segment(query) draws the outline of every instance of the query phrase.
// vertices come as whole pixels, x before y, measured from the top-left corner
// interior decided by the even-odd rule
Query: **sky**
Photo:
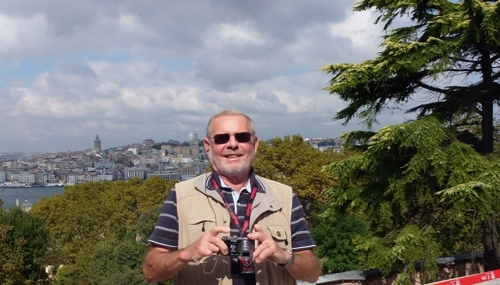
[[[355,63],[376,57],[383,27],[373,23],[377,15],[372,12],[352,12],[355,0],[273,0],[236,1],[232,0],[194,0],[104,1],[23,0],[19,1],[1,1],[0,7],[0,152],[57,151],[76,151],[92,148],[97,134],[105,149],[151,139],[160,142],[171,140],[186,141],[193,130],[203,139],[207,122],[212,115],[223,109],[235,109],[246,113],[254,120],[259,138],[263,140],[297,134],[305,138],[336,137],[345,132],[365,128],[356,120],[343,127],[343,121],[332,121],[335,114],[347,105],[344,101],[322,89],[328,86],[330,77],[319,70],[323,66],[340,62]],[[378,117],[380,125],[375,125],[374,129],[404,121],[405,115],[386,114]]]

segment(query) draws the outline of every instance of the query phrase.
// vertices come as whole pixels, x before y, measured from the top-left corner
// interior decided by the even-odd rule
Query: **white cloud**
[[[381,25],[374,25],[375,20],[377,15],[372,11],[365,11],[361,12],[349,12],[349,16],[343,22],[330,24],[329,30],[332,36],[336,37],[349,39],[348,45],[345,50],[349,50],[349,60],[363,60],[375,57],[376,55],[376,48],[382,42],[381,33]]]
[[[232,24],[230,23],[220,23],[214,27],[214,32],[208,34],[205,38],[207,38],[208,46],[213,45],[217,46],[222,45],[231,47],[232,46],[242,47],[261,46],[265,44],[264,36],[254,29],[247,21],[243,23]]]
[[[47,35],[47,23],[45,18],[43,15],[39,14],[27,17],[12,15],[0,14],[0,58],[8,58],[14,55],[31,53],[35,52],[36,46],[45,46],[47,43],[46,33]]]
[[[374,56],[379,42],[379,27],[373,27],[374,14],[349,12],[355,0],[278,1],[254,1],[250,2],[219,0],[208,1],[163,1],[135,2],[86,0],[78,2],[55,0],[48,4],[31,0],[26,3],[0,4],[0,81],[0,113],[4,115],[0,151],[74,150],[90,148],[97,132],[105,148],[141,141],[148,137],[162,142],[170,139],[185,140],[192,130],[203,135],[208,118],[220,109],[238,109],[253,116],[261,139],[299,133],[306,137],[325,137],[338,135],[347,129],[330,120],[345,103],[321,89],[328,85],[329,78],[318,70],[321,66],[338,62],[356,62]]]

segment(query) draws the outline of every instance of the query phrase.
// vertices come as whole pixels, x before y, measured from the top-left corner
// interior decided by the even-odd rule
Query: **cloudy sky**
[[[72,151],[92,148],[97,133],[104,149],[149,139],[160,142],[172,139],[186,141],[191,130],[203,138],[207,120],[220,109],[237,109],[250,115],[255,121],[259,138],[264,139],[299,134],[306,138],[319,137],[335,137],[346,131],[363,128],[356,122],[345,126],[331,118],[346,104],[322,89],[328,85],[329,76],[317,70],[327,64],[345,62],[355,63],[375,57],[382,27],[373,25],[375,14],[352,12],[353,0],[311,0],[305,1],[273,0],[236,1],[232,0],[192,0],[104,1],[23,0],[0,2],[0,152],[29,151]],[[380,126],[403,121],[402,115],[389,115],[379,118]]]

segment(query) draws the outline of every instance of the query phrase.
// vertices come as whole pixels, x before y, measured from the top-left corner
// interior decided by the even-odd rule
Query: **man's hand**
[[[248,238],[252,240],[257,240],[259,243],[255,250],[254,249],[253,258],[254,262],[258,263],[262,262],[267,259],[279,264],[284,264],[288,262],[291,257],[289,253],[285,251],[277,245],[272,236],[264,232],[264,231],[259,225],[255,225],[254,228],[255,231],[247,235]]]
[[[291,258],[290,254],[278,246],[271,235],[265,233],[260,226],[256,225],[254,227],[255,231],[247,236],[249,239],[256,240],[260,243],[255,250],[253,256],[254,262],[259,263],[267,259],[278,264],[286,264]],[[311,249],[306,249],[308,250],[295,251],[295,260],[292,266],[287,268],[286,269],[293,278],[313,283],[317,281],[321,272],[319,260],[314,254]]]
[[[147,282],[157,282],[165,280],[172,277],[174,275],[189,262],[195,261],[194,259],[199,260],[205,256],[208,256],[218,252],[227,253],[228,249],[224,242],[217,235],[221,233],[229,233],[230,229],[226,227],[214,227],[199,238],[199,239],[189,246],[185,248],[177,250],[160,247],[152,247],[145,256],[143,263],[143,273]]]
[[[186,248],[190,261],[199,260],[205,256],[209,256],[213,254],[220,253],[227,255],[228,253],[228,249],[226,245],[218,235],[218,234],[223,233],[230,233],[230,228],[226,227],[222,227],[218,226],[213,228],[200,237],[198,240]]]

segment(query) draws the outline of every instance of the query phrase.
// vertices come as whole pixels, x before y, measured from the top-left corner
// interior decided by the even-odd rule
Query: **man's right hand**
[[[160,247],[156,246],[151,248],[146,255],[143,262],[143,273],[147,282],[157,282],[165,280],[172,277],[174,275],[189,262],[196,260],[201,260],[203,257],[218,253],[228,254],[228,249],[226,245],[218,235],[222,233],[229,233],[230,229],[227,227],[214,227],[203,235],[191,245],[185,248],[179,250]]]
[[[218,235],[221,233],[229,233],[231,228],[218,226],[211,229],[203,235],[197,240],[192,244],[184,249],[187,251],[190,261],[198,261],[204,257],[220,253],[224,255],[228,255],[228,249],[226,245]]]

